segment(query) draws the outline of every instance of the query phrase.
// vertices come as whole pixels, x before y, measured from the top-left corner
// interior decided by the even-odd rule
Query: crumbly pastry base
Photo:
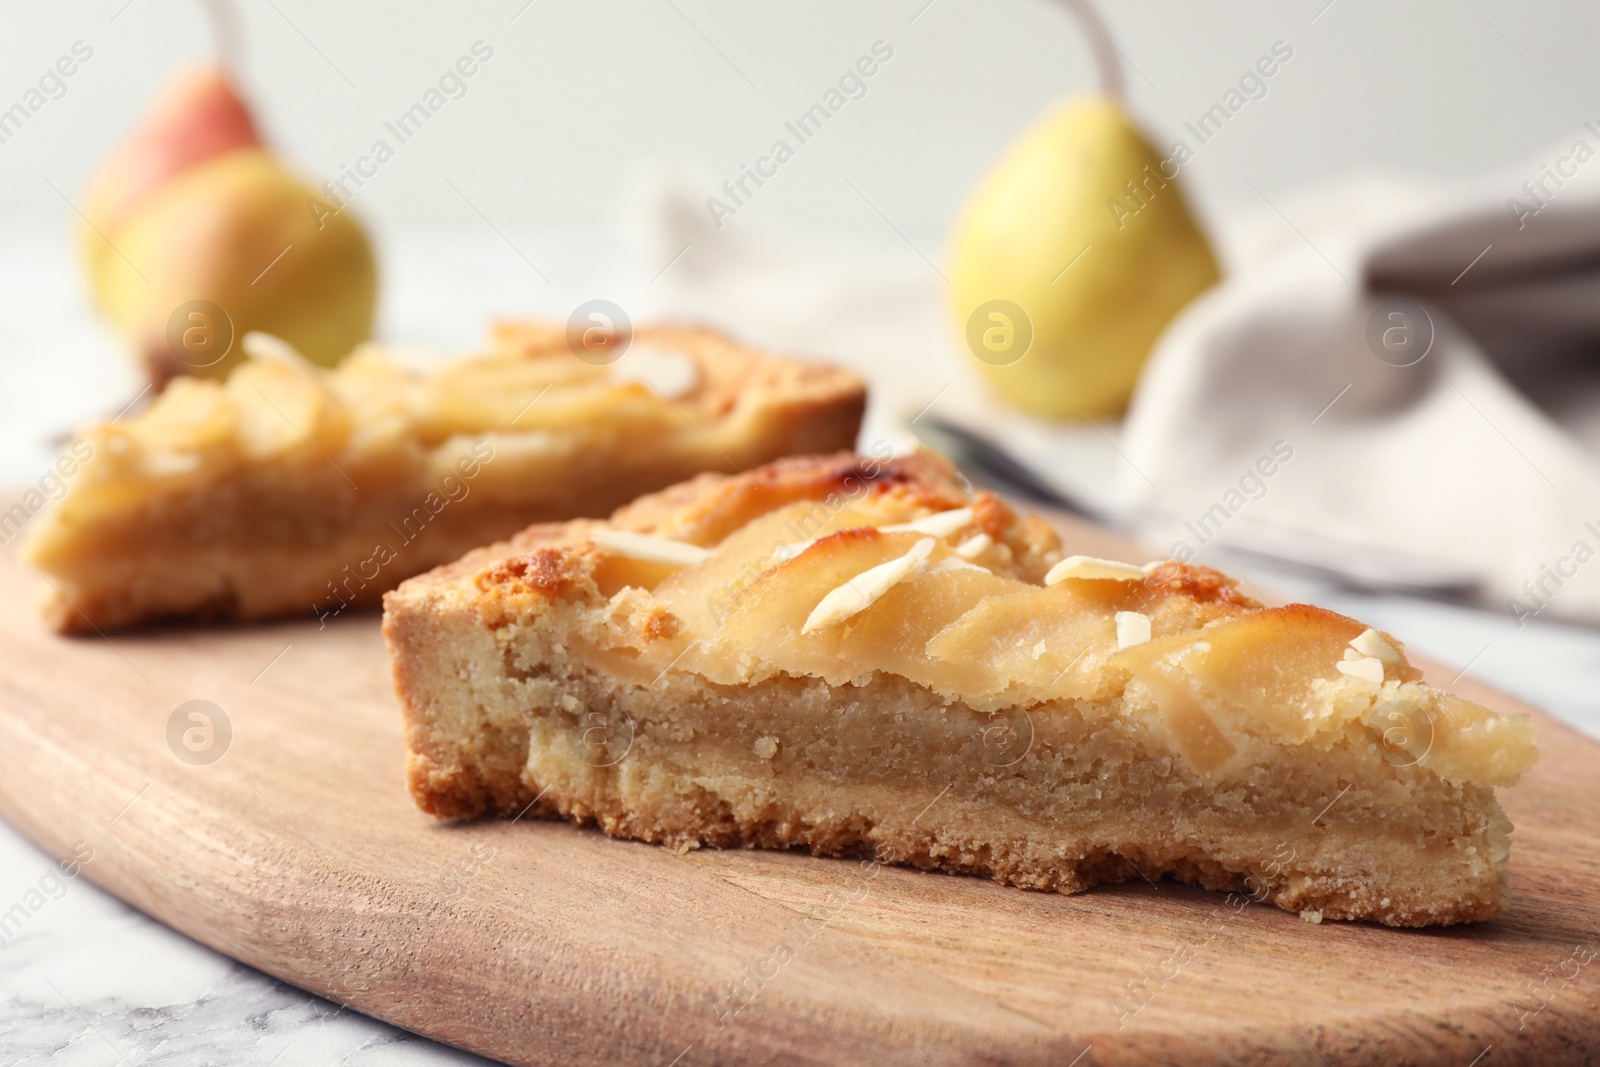
[[[1360,919],[1407,927],[1492,919],[1509,899],[1504,875],[1511,829],[1489,783],[1506,784],[1533,758],[1527,725],[1467,706],[1439,704],[1436,743],[1426,759],[1384,759],[1377,728],[1357,715],[1304,740],[1274,734],[1283,724],[1228,734],[1248,758],[1209,766],[1181,755],[1166,698],[1133,676],[1091,695],[977,704],[883,669],[843,677],[757,665],[736,683],[726,647],[709,660],[690,645],[694,598],[663,610],[661,573],[597,550],[592,522],[539,526],[406,583],[385,598],[385,632],[407,727],[409,787],[422,810],[448,818],[523,814],[596,825],[609,834],[678,846],[805,848],[822,855],[872,854],[882,861],[984,876],[1016,886],[1073,893],[1101,883],[1164,878],[1249,894],[1312,919]],[[710,545],[793,500],[822,499],[852,475],[851,456],[782,461],[735,479],[708,475],[637,502],[613,516],[609,526]],[[1215,573],[1182,568],[1150,574],[1141,586],[1158,626],[1202,630],[1240,618],[1268,618],[1287,628],[1285,655],[1318,637],[1316,609],[1278,614],[1240,600]],[[936,463],[918,457],[885,465],[873,483],[900,508],[947,509],[968,499]],[[1053,534],[1006,512],[985,519],[1011,573],[1036,583],[1052,561]],[[783,634],[752,637],[754,651],[775,654]],[[1357,688],[1324,663],[1340,694]],[[756,581],[749,597],[778,596]]]
[[[1509,825],[1488,787],[1453,787],[1424,774],[1362,787],[1365,746],[1319,753],[1314,763],[1292,753],[1248,783],[1220,790],[1177,766],[1116,708],[1073,703],[992,716],[944,699],[904,679],[878,676],[842,690],[815,678],[780,676],[749,686],[719,686],[674,670],[649,687],[582,664],[570,649],[586,624],[572,612],[547,612],[532,626],[489,629],[471,605],[442,588],[427,603],[392,606],[386,629],[397,654],[397,684],[408,713],[409,785],[422,809],[443,817],[526,814],[596,825],[609,834],[680,847],[802,847],[820,855],[874,855],[883,861],[987,877],[1016,886],[1074,894],[1098,884],[1167,877],[1212,889],[1238,890],[1311,918],[1370,919],[1404,927],[1491,919],[1508,899],[1502,871]]]

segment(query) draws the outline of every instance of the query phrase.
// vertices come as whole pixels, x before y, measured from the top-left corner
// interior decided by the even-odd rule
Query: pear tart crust
[[[988,876],[1007,884],[1072,893],[1099,883],[1166,876],[1215,889],[1241,890],[1309,918],[1361,919],[1410,926],[1490,919],[1504,906],[1510,825],[1493,795],[1535,761],[1531,720],[1495,713],[1423,684],[1396,639],[1312,606],[1262,607],[1215,570],[1165,561],[1142,567],[1065,555],[1053,529],[982,492],[971,496],[943,462],[924,454],[896,460],[842,454],[779,461],[739,476],[704,475],[620,509],[608,520],[541,525],[404,584],[386,597],[384,627],[407,729],[409,785],[420,808],[441,817],[524,814],[596,824],[609,834],[674,845],[794,847]]]
[[[400,581],[537,522],[601,515],[638,496],[707,470],[735,470],[783,456],[853,446],[864,407],[864,383],[843,369],[755,352],[708,330],[689,327],[640,328],[617,361],[599,366],[574,356],[562,327],[536,321],[495,325],[487,352],[415,373],[378,346],[367,346],[330,372],[287,355],[247,360],[223,382],[178,377],[142,414],[86,428],[74,451],[90,450],[61,499],[34,521],[23,555],[50,578],[45,618],[60,631],[104,630],[172,618],[252,619],[291,614],[338,615],[348,608],[373,606]]]

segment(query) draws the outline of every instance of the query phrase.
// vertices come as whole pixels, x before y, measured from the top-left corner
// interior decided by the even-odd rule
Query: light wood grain
[[[0,814],[54,855],[83,840],[95,848],[85,876],[160,921],[279,978],[399,1025],[515,1064],[740,1062],[917,1064],[1308,1063],[1584,1063],[1600,1061],[1600,957],[1600,890],[1600,748],[1540,715],[1542,762],[1503,799],[1517,825],[1510,864],[1514,902],[1499,921],[1421,933],[1353,924],[1311,925],[1288,913],[1170,884],[1129,884],[1070,897],[1031,893],[970,879],[771,852],[675,852],[533,820],[444,826],[415,811],[403,786],[400,726],[376,616],[270,626],[64,639],[44,633],[27,609],[37,582],[10,562],[0,566]],[[181,763],[166,743],[167,719],[181,702],[214,700],[233,723],[231,748],[209,767]],[[1072,527],[1072,548],[1101,555],[1131,550],[1102,531]],[[730,1019],[724,989],[760,971],[771,975]],[[1466,678],[1455,690],[1504,711],[1528,709]],[[1146,1004],[1135,1013],[1127,982],[1144,982]]]

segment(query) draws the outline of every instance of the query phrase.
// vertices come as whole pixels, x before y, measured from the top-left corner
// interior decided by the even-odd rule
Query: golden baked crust
[[[943,462],[925,455],[896,459],[840,454],[783,460],[741,475],[704,475],[621,508],[610,520],[541,525],[404,584],[385,598],[385,630],[407,728],[410,785],[420,808],[444,817],[522,813],[596,823],[609,833],[676,845],[807,847],[820,854],[876,853],[880,859],[991,876],[1013,884],[1073,893],[1103,881],[1166,875],[1214,888],[1242,889],[1304,915],[1422,926],[1491,918],[1504,905],[1509,826],[1493,794],[1533,763],[1532,726],[1425,686],[1394,638],[1307,604],[1264,608],[1211,569],[1164,561],[1144,568],[1067,558],[1051,528],[987,494],[970,495]]]
[[[236,369],[226,383],[177,378],[148,410],[134,417],[87,427],[77,447],[93,454],[70,480],[66,494],[35,521],[24,555],[50,579],[45,618],[61,631],[119,628],[167,618],[254,619],[302,612],[325,617],[376,604],[398,581],[535,522],[606,513],[629,499],[705,470],[733,471],[788,454],[852,446],[865,404],[860,379],[838,368],[755,352],[707,329],[677,326],[642,327],[615,365],[594,365],[576,357],[556,324],[497,323],[487,352],[421,373],[407,370],[385,350],[369,345],[331,372],[291,359],[253,359]]]

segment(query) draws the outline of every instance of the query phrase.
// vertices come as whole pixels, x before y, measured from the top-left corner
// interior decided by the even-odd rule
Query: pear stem
[[[1069,9],[1086,31],[1086,35],[1094,59],[1101,91],[1107,96],[1119,102],[1125,100],[1125,87],[1121,54],[1114,43],[1098,10],[1087,0],[1058,0],[1062,5]]]
[[[212,25],[215,48],[219,64],[230,77],[236,77],[239,70],[241,55],[239,25],[236,8],[232,0],[201,0]]]

